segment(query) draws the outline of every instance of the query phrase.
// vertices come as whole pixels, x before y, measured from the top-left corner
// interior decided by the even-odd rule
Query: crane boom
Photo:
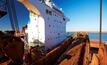
[[[5,7],[6,3],[4,0],[0,0],[0,18],[1,18],[7,14],[6,9],[6,5]]]
[[[13,30],[15,31],[19,30],[18,22],[17,19],[15,7],[14,0],[6,0],[7,4],[7,9],[9,14],[11,25]]]

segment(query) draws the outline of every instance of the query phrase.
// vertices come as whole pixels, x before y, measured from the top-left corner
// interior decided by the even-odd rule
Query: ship
[[[0,31],[0,65],[107,65],[107,61],[106,63],[107,57],[107,46],[101,39],[101,33],[102,35],[101,26],[100,29],[100,40],[98,41],[94,40],[94,41],[89,39],[89,34],[86,32],[77,32],[72,35],[66,36],[66,23],[70,20],[64,14],[61,8],[57,7],[51,0],[17,0],[22,4],[23,4],[25,8],[29,11],[29,18],[30,20],[28,24],[24,26],[23,25],[22,31],[19,31],[17,26],[18,26],[17,22],[14,22],[15,17],[14,19],[10,20],[16,24],[13,24],[13,29],[15,31],[4,31],[6,32]],[[11,12],[10,16],[15,16],[15,11],[14,14],[12,11],[15,10],[11,8],[11,10],[8,7],[10,14]],[[6,0],[10,3],[7,5],[12,6],[13,0]],[[101,10],[100,12],[100,19],[101,17]],[[7,12],[3,10],[4,11],[0,11],[1,12]],[[0,16],[4,16],[6,14],[4,14]],[[101,23],[101,18],[100,21]]]
[[[28,10],[30,14],[29,17],[30,17],[30,21],[27,26],[28,26],[27,32],[28,34],[28,46],[32,46],[33,47],[38,45],[39,46],[44,46],[45,48],[45,50],[51,49],[62,42],[66,37],[66,24],[69,20],[64,14],[61,8],[59,8],[50,0],[19,0],[19,2],[21,2]]]

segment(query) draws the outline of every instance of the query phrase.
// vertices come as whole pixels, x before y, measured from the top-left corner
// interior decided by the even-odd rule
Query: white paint
[[[31,46],[40,45],[36,42],[34,42],[38,40],[39,41],[42,43],[44,43],[45,37],[44,31],[45,33],[44,28],[45,30],[44,23],[44,19],[40,16],[35,15],[32,13],[30,13],[30,23],[28,25],[28,38],[29,46]]]
[[[42,44],[39,45],[42,46],[44,45],[46,50],[49,49],[50,49],[55,46],[62,42],[66,37],[66,22],[69,20],[64,16],[63,12],[61,13],[62,12],[58,12],[61,11],[61,10],[57,8],[58,9],[59,11],[56,10],[52,7],[54,7],[54,5],[52,5],[52,3],[48,2],[48,0],[47,1],[48,3],[45,2],[45,4],[40,2],[39,0],[26,0],[31,6],[32,4],[32,7],[35,7],[40,13],[40,15],[33,14],[33,15],[34,16],[30,15],[30,23],[28,25],[28,38],[29,46],[35,46],[39,44],[34,42],[35,40],[39,40]],[[49,13],[46,13],[46,9],[47,10],[51,12],[51,16]],[[27,7],[25,8],[29,8],[29,6],[26,6],[26,3],[23,4]],[[31,8],[30,12],[31,11],[35,12],[34,11],[33,8]],[[51,5],[52,6],[48,6],[48,4],[51,4]],[[62,19],[65,18],[65,20]]]

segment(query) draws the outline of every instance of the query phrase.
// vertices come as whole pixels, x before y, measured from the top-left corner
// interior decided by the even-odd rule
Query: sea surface
[[[89,33],[89,38],[92,39],[99,40],[99,33]],[[102,41],[107,43],[107,33],[102,33]]]
[[[89,35],[90,40],[99,40],[99,33],[88,33]],[[107,33],[102,33],[102,41],[106,43],[107,43]],[[67,32],[67,36],[71,35],[75,32]]]

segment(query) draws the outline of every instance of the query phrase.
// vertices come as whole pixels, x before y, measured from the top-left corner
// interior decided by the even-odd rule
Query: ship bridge
[[[53,5],[51,1],[49,0],[17,0],[21,3],[27,8],[30,14],[29,16],[30,18],[30,22],[28,24],[28,38],[29,46],[33,46],[40,45],[45,46],[46,49],[50,49],[63,41],[66,37],[66,22],[68,21],[67,19],[62,12],[58,9],[53,8]]]

